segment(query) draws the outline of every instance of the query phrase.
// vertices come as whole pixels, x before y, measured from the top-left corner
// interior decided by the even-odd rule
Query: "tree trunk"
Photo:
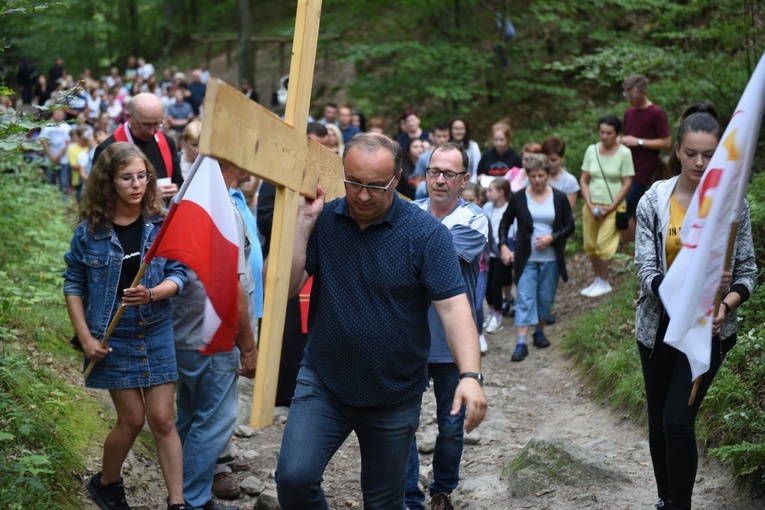
[[[165,23],[168,29],[163,33],[163,57],[168,58],[175,45],[176,33],[177,28],[175,24],[173,2],[173,0],[163,0],[163,12],[165,20]]]
[[[239,69],[238,74],[239,82],[245,80],[249,82],[253,89],[256,89],[254,77],[254,62],[253,45],[251,41],[252,30],[251,13],[251,5],[250,0],[237,0],[239,13],[240,27],[239,41],[238,64]]]

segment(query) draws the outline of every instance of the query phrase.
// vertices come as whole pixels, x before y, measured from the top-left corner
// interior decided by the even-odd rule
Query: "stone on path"
[[[241,457],[245,459],[246,461],[251,462],[259,457],[260,457],[260,455],[257,451],[253,450],[245,450],[241,455]]]
[[[246,478],[240,484],[241,491],[250,496],[255,496],[259,495],[265,491],[265,485],[263,481],[254,476],[249,476]]]
[[[512,497],[522,497],[550,490],[554,490],[556,486],[567,486],[579,488],[595,484],[604,485],[610,483],[630,483],[630,479],[617,468],[593,452],[585,449],[567,438],[557,438],[549,440],[532,439],[518,454],[502,472],[506,478]]]
[[[476,428],[469,433],[465,433],[463,439],[464,444],[468,444],[473,445],[478,444],[481,440],[481,434]]]
[[[281,509],[277,499],[277,493],[273,490],[265,490],[260,494],[254,507],[254,510],[276,510]]]
[[[420,453],[427,454],[433,453],[435,449],[437,434],[436,432],[431,432],[423,435],[423,437],[417,440],[418,449]]]
[[[242,438],[251,438],[254,434],[254,430],[246,425],[237,425],[234,430],[234,436]]]

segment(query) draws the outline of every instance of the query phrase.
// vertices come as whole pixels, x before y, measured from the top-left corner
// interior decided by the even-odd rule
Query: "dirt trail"
[[[461,468],[461,482],[452,499],[456,509],[506,509],[652,509],[656,496],[645,428],[592,401],[578,376],[563,356],[559,344],[562,334],[572,318],[604,301],[607,297],[584,301],[577,291],[587,284],[588,266],[580,257],[571,263],[571,280],[561,287],[554,311],[558,316],[558,323],[549,327],[548,336],[554,345],[544,350],[531,347],[530,357],[520,363],[510,363],[515,337],[512,318],[505,318],[503,331],[487,336],[490,348],[483,361],[489,410],[485,420],[478,429],[479,443],[466,445]],[[616,466],[633,481],[627,485],[601,485],[594,481],[592,485],[572,488],[553,485],[533,496],[521,499],[511,497],[501,472],[530,439],[566,437]],[[730,471],[711,462],[701,460],[694,495],[694,508],[698,510],[731,510],[763,508],[765,503],[742,495],[734,483]],[[357,441],[352,436],[337,453],[327,469],[324,485],[331,509],[363,508],[359,484],[359,462]],[[253,475],[264,482],[267,488],[274,488],[273,476],[283,428],[277,419],[274,426],[254,434],[251,438],[234,438],[240,453],[257,452],[249,472],[236,474],[240,481]],[[150,509],[162,508],[165,496],[161,479],[152,459],[133,455],[125,477],[131,503]],[[435,434],[435,402],[432,391],[425,392],[419,438]],[[255,498],[243,496],[235,502],[242,510],[254,508]],[[432,459],[432,455],[421,455],[421,462],[426,470]]]

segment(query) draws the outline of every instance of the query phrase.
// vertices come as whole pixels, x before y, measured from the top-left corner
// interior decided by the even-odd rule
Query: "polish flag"
[[[234,346],[234,337],[238,327],[238,271],[239,243],[235,217],[219,164],[214,159],[199,155],[181,189],[173,199],[171,207],[160,231],[144,259],[144,263],[149,263],[155,255],[181,262],[192,268],[205,286],[206,297],[203,333],[206,345],[200,352],[210,354],[232,350]]]
[[[659,294],[670,319],[664,342],[687,355],[694,380],[709,370],[711,358],[712,321],[715,311],[715,300],[726,261],[726,250],[733,224],[739,222],[765,107],[765,57],[763,55],[753,74],[695,192],[687,211],[681,230],[682,247],[659,287]]]

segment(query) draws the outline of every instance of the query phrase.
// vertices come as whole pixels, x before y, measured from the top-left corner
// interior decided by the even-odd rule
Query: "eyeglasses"
[[[134,116],[133,119],[138,127],[142,130],[147,131],[156,131],[160,130],[162,126],[162,122],[156,123],[147,123],[139,122]]]
[[[396,176],[395,172],[389,183],[385,186],[367,185],[351,181],[345,180],[345,169],[343,169],[343,181],[348,191],[358,194],[362,189],[366,189],[371,196],[383,196],[392,184]]]
[[[120,183],[124,187],[130,187],[135,179],[139,184],[144,184],[148,183],[151,179],[151,174],[145,173],[140,173],[142,174],[128,175],[115,177],[115,180]]]
[[[442,174],[445,180],[450,181],[456,180],[457,176],[462,175],[467,173],[467,171],[457,172],[450,170],[444,170],[434,167],[426,167],[426,176],[433,178],[438,178],[438,176]]]
[[[624,90],[623,95],[624,97],[630,99],[634,99],[632,100],[639,98],[641,94],[640,92],[630,94],[625,91]]]

